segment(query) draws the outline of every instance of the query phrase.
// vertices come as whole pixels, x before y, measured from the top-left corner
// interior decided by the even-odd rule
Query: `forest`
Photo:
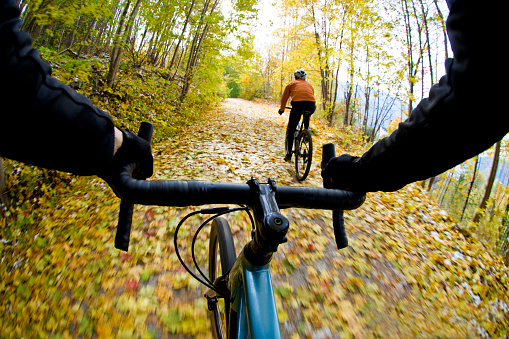
[[[151,113],[155,121],[174,120],[160,125],[168,130],[178,128],[178,115],[189,116],[200,113],[197,108],[213,104],[228,96],[277,102],[286,83],[291,81],[294,69],[305,68],[317,93],[319,116],[330,125],[362,134],[366,147],[395,129],[444,72],[444,60],[453,55],[448,44],[445,22],[448,10],[444,0],[352,0],[295,2],[290,0],[281,0],[268,10],[277,21],[269,28],[273,38],[263,45],[255,44],[254,29],[261,5],[254,0],[243,0],[227,3],[216,0],[168,1],[135,0],[131,1],[83,0],[75,1],[53,0],[21,0],[23,29],[32,35],[34,44],[59,72],[60,80],[110,106],[121,119],[120,124],[126,124],[128,106]],[[502,142],[480,158],[493,159],[489,170],[478,171],[480,161],[476,158],[424,184],[441,205],[457,217],[466,230],[479,223],[478,229],[493,246],[506,254],[509,250],[507,220],[509,205],[507,190],[508,178],[505,162],[507,149],[506,141]],[[164,84],[165,92],[159,97],[151,97],[158,103],[145,110],[150,90],[146,82],[137,87],[136,80],[143,79],[149,74],[155,74],[158,84]],[[130,74],[123,82],[119,80],[119,73]]]
[[[304,69],[315,90],[318,110],[313,117],[317,139],[333,134],[339,151],[359,156],[378,140],[394,131],[445,72],[444,61],[453,56],[447,37],[446,24],[448,9],[444,0],[235,0],[17,0],[21,10],[22,29],[30,34],[43,59],[51,64],[54,77],[86,96],[97,106],[110,114],[118,127],[136,130],[141,121],[148,120],[155,124],[154,144],[169,142],[176,145],[190,137],[189,131],[194,129],[206,136],[206,121],[227,98],[238,98],[276,107],[286,84],[290,82],[296,69]],[[485,246],[509,263],[509,190],[508,145],[506,137],[487,151],[440,175],[418,183],[419,189],[451,216],[442,218],[439,212],[433,214],[439,224],[446,220],[472,244]],[[80,191],[90,190],[102,197],[104,188],[92,180],[92,189],[80,179],[65,173],[34,168],[14,161],[0,158],[0,217],[1,255],[15,257],[20,251],[6,247],[9,242],[17,243],[23,232],[31,235],[28,225],[46,225],[43,206],[49,206],[59,201],[57,192],[66,191],[73,181]],[[77,332],[85,337],[95,335],[98,326],[82,322]],[[28,301],[29,296],[21,283],[11,282],[16,292]],[[258,31],[262,17],[270,12],[272,23]],[[135,252],[114,260],[124,263],[141,254]],[[384,194],[375,198],[388,206],[398,205],[398,200],[387,203]],[[485,325],[500,335],[502,326]],[[47,241],[42,234],[37,243],[43,248]],[[7,290],[9,283],[0,284],[0,294]],[[234,173],[239,167],[230,166],[225,172]],[[143,280],[143,272],[137,272],[138,281]],[[267,33],[270,38],[256,36]],[[413,213],[414,207],[404,207]],[[501,321],[499,312],[494,317]],[[181,173],[173,169],[168,173]],[[163,151],[157,151],[165,159]]]

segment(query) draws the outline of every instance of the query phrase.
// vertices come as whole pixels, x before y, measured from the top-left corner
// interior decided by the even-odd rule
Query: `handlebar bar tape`
[[[343,210],[333,210],[332,216],[333,220],[333,226],[336,243],[338,249],[342,249],[348,247],[348,237],[347,239],[344,223]]]
[[[117,230],[114,243],[116,248],[120,250],[127,251],[129,246],[131,228],[132,224],[132,217],[134,208],[134,204],[128,202],[124,200],[121,200],[118,221]]]
[[[333,225],[336,244],[338,249],[342,249],[348,247],[348,241],[345,230],[344,221],[343,210],[333,210],[332,216],[333,220]],[[333,143],[323,144],[322,155],[322,159],[321,166],[322,170],[326,165],[335,155],[335,147]]]
[[[213,204],[231,204],[253,206],[257,203],[257,196],[253,194],[249,185],[245,184],[193,181],[149,181],[132,179],[133,165],[127,165],[120,173],[116,189],[118,194],[125,199],[136,204],[180,207]],[[365,201],[365,194],[347,191],[309,187],[278,186],[276,190],[276,200],[280,209],[293,207],[298,208],[333,210],[337,209],[348,210],[358,208]]]
[[[335,157],[336,152],[335,151],[335,145],[332,143],[327,143],[322,146],[322,154],[321,169],[323,170],[329,161],[334,157]]]
[[[132,219],[134,207],[134,204],[122,199],[120,205],[119,217],[118,221],[117,230],[114,243],[115,247],[120,250],[128,251],[132,223]],[[153,125],[149,122],[145,121],[141,123],[139,131],[137,135],[150,143],[152,137],[153,129]]]
[[[132,177],[136,166],[130,163],[121,170],[117,179],[116,191],[124,200],[121,204],[121,210],[119,224],[115,241],[115,248],[127,250],[129,245],[130,223],[132,216],[132,212],[124,212],[127,208],[122,206],[129,203],[148,205],[184,207],[212,204],[238,204],[252,206],[258,203],[259,196],[254,195],[251,187],[247,184],[194,181],[152,181],[138,180]],[[364,193],[313,187],[302,187],[278,186],[276,192],[276,200],[280,209],[291,207],[330,210],[338,211],[338,213],[333,213],[334,219],[333,225],[335,230],[335,235],[338,248],[345,248],[347,244],[342,215],[342,211],[354,209],[362,205],[366,197]]]
[[[147,121],[143,121],[140,125],[139,131],[138,132],[138,136],[143,139],[149,142],[150,143],[152,138],[153,130],[153,124]]]

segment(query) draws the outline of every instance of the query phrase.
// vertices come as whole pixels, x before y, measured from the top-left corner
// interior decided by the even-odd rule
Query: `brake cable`
[[[246,211],[248,214],[254,230],[254,220],[248,208],[240,204],[241,207],[237,208],[222,207],[218,208],[210,208],[192,212],[182,218],[176,228],[174,236],[174,245],[176,254],[181,264],[190,275],[202,284],[215,292],[221,297],[226,298],[226,296],[216,288],[200,269],[196,261],[196,258],[194,252],[194,245],[197,239],[198,234],[203,228],[207,224],[214,219],[222,215],[238,211]],[[184,262],[178,249],[178,232],[185,221],[191,217],[198,214],[216,214],[209,218],[201,224],[195,233],[192,241],[191,252],[192,257],[195,267],[205,280],[200,279]]]

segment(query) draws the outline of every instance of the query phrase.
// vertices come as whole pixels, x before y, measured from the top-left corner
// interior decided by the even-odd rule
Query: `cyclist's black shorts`
[[[316,109],[316,103],[313,101],[293,101],[291,102],[292,106],[292,112],[295,111],[300,112],[305,111],[309,111],[312,113],[314,113]]]
[[[295,130],[301,118],[303,111],[309,111],[312,115],[316,109],[316,103],[312,101],[291,101],[292,109],[290,113],[288,125],[288,129],[287,133],[294,133]],[[308,129],[309,127],[310,115],[304,117],[303,122],[305,128]]]

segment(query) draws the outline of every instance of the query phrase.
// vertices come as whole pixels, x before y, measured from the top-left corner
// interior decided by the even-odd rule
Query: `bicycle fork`
[[[229,318],[228,338],[281,338],[281,335],[270,273],[270,262],[279,245],[287,241],[286,235],[289,227],[289,223],[286,217],[281,214],[275,198],[276,186],[273,180],[269,179],[267,184],[261,184],[254,178],[247,183],[251,186],[252,193],[258,197],[257,202],[253,207],[256,227],[252,239],[243,249],[229,273],[217,279],[214,284],[221,292],[226,289],[231,307]],[[217,293],[210,289],[206,294],[210,307],[211,303],[217,302]]]

